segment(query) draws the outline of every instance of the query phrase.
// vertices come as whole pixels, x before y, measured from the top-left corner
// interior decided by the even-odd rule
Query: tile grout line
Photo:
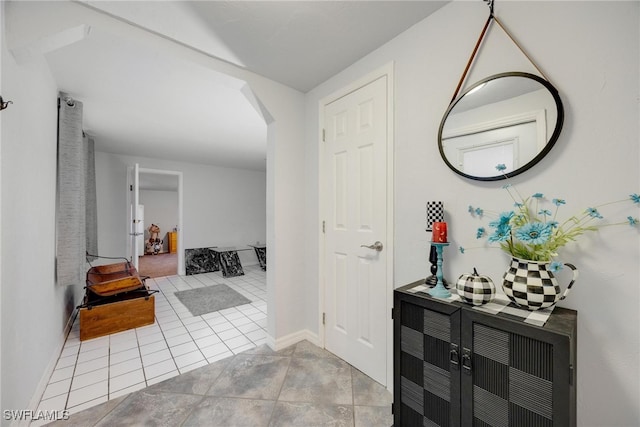
[[[266,334],[265,328],[259,324],[264,319],[256,320],[252,319],[245,311],[236,308],[236,312],[241,315],[234,319],[230,319],[224,314],[220,313],[223,320],[231,327],[227,330],[233,329],[240,334],[236,338],[243,337],[245,343],[237,347],[237,349],[250,345],[254,348],[260,345],[247,336],[247,333],[259,331]],[[265,289],[260,289],[260,286],[253,282],[257,282],[266,288],[265,278],[260,279],[257,275],[252,274],[248,274],[246,278],[230,281],[222,277],[223,282],[236,290],[241,290],[246,293],[250,294],[250,298],[255,300],[250,303],[252,309],[258,311],[255,313],[251,313],[251,315],[260,313],[266,315],[265,311],[253,304],[264,305],[265,299],[253,292],[265,293]],[[206,365],[217,362],[217,356],[212,357],[213,361],[209,361],[198,344],[192,330],[187,327],[188,323],[185,323],[184,318],[177,312],[174,304],[167,296],[161,285],[153,278],[154,284],[163,295],[163,306],[168,308],[162,311],[171,311],[176,317],[181,327],[185,329],[190,339],[190,342],[194,344],[202,360],[182,367],[187,368],[192,365],[195,365],[204,361]],[[112,334],[106,335],[107,353],[106,358],[107,390],[106,395],[99,396],[79,403],[72,407],[75,408],[85,405],[92,401],[107,397],[107,401],[111,400],[113,394],[131,387],[143,384],[142,382],[125,387],[117,391],[111,390],[113,385],[111,376],[112,372],[112,356],[115,356],[112,352]],[[83,346],[83,342],[79,341],[79,337],[72,336],[72,339],[78,338],[78,348],[74,353],[66,357],[74,356],[73,368],[69,380],[69,386],[67,391],[51,397],[50,399],[64,395],[64,409],[70,410],[69,406],[71,394],[73,390],[73,387],[77,380],[78,375],[76,375],[79,365],[79,360],[82,353]],[[156,315],[155,322],[162,337],[162,339],[170,355],[177,372],[173,377],[197,368],[198,366],[191,368],[181,372],[175,357],[167,340],[166,333]],[[135,344],[137,348],[137,355],[140,359],[144,386],[148,387],[150,379],[146,377],[148,376],[144,368],[152,365],[145,365],[143,359],[141,337],[138,332],[138,328],[134,328]],[[200,316],[192,316],[200,318],[197,320],[206,324],[206,327],[211,330],[211,334],[206,336],[215,336],[219,343],[223,345],[226,350],[219,354],[230,353],[229,356],[234,357],[239,353],[230,347],[226,340],[222,339],[213,329],[212,325]],[[171,281],[171,277],[166,277],[168,285],[172,288],[174,293],[182,287],[186,286],[192,289],[194,283],[189,280],[183,280],[182,277],[177,277],[178,280]],[[256,327],[245,334],[234,322],[240,319],[245,319],[248,321],[239,326],[241,327],[250,324]],[[220,283],[213,278],[207,277],[207,283],[210,279],[212,284],[208,284],[199,277],[192,278],[200,285],[195,287],[210,286]],[[69,338],[73,333],[73,326],[65,338],[65,342],[57,361],[59,363],[65,347],[69,342]],[[100,370],[104,368],[102,368],[96,368],[86,372],[87,375]],[[78,389],[78,390],[101,383],[99,382],[88,384]],[[79,321],[78,316],[76,312],[72,325]],[[100,356],[94,359],[90,359],[84,362],[89,363],[93,360],[99,360]],[[94,349],[90,348],[87,352],[96,350],[102,347],[98,347]],[[125,363],[132,359],[126,359],[119,363]],[[47,387],[52,384],[50,376]],[[126,371],[120,375],[127,375]],[[44,401],[41,397],[40,404]],[[191,351],[184,354],[192,353]],[[216,276],[219,280],[221,278]],[[128,350],[121,350],[123,352]]]
[[[196,347],[198,351],[205,361],[209,364],[209,362],[205,355],[203,354],[201,349],[198,345],[195,338],[193,336],[187,326],[184,322],[182,317],[176,312],[172,304],[169,302],[170,305],[174,311],[178,318],[180,322],[187,332],[187,333]],[[167,341],[167,345],[169,349],[170,354],[172,355],[172,359],[180,375],[183,373],[178,365],[172,352]],[[212,328],[210,328],[213,334],[224,344],[224,342],[217,334]],[[197,316],[202,321],[209,327],[209,325],[201,316]],[[199,278],[196,277],[193,279],[206,286]],[[226,344],[225,345],[229,351],[231,351]],[[175,295],[175,292],[172,293]],[[166,294],[165,297],[166,300]]]
[[[75,361],[73,371],[71,375],[71,380],[69,384],[69,388],[67,394],[66,392],[66,397],[64,407],[65,410],[69,410],[68,409],[69,400],[72,389],[74,379],[75,375],[75,371],[78,363],[79,357],[81,350],[82,343],[79,341],[78,349],[75,355]],[[74,317],[71,328],[65,339],[65,345],[68,340],[70,334],[76,321],[80,321],[78,320],[79,314],[79,310]],[[63,345],[63,351],[64,349],[64,343]]]
[[[276,407],[280,399],[281,394],[285,384],[287,376],[288,376],[292,361],[293,361],[293,357],[295,353],[295,349],[289,357],[288,355],[289,362],[281,385],[275,400],[274,403],[273,409],[269,419],[269,426],[273,422],[273,418],[275,414],[276,410]]]

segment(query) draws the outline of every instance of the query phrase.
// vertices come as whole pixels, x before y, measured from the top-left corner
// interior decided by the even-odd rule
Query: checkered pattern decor
[[[494,299],[496,292],[493,282],[487,277],[475,275],[462,275],[456,283],[456,289],[458,294],[462,299],[464,301],[473,305],[482,305],[492,301]]]
[[[553,346],[549,343],[536,340],[523,335],[515,334],[489,327],[478,323],[473,323],[473,410],[474,426],[529,426],[544,427],[553,425]]]
[[[444,222],[444,209],[442,201],[433,201],[431,202],[427,202],[426,208],[427,226],[426,231],[432,231],[432,226],[434,222]]]
[[[503,289],[508,298],[519,306],[532,310],[544,309],[552,306],[558,301],[564,298],[569,291],[575,280],[571,281],[564,295],[561,294],[561,290],[555,278],[551,272],[547,270],[547,264],[543,263],[529,262],[519,260],[514,258],[511,263],[509,270],[503,275]],[[565,264],[575,271],[575,267],[569,264]]]
[[[423,309],[418,306],[407,304],[403,306],[401,330],[401,369],[400,376],[401,400],[399,409],[402,413],[403,426],[450,426],[451,385],[449,355],[451,338],[450,317],[433,311]]]
[[[536,340],[524,335],[493,328],[480,323],[473,322],[463,327],[471,327],[473,331],[472,376],[472,395],[466,398],[472,399],[473,426],[491,427],[553,427],[553,344]],[[399,407],[403,426],[450,426],[454,408],[451,400],[458,389],[452,381],[450,358],[452,335],[459,334],[460,330],[452,330],[452,317],[412,304],[403,304],[400,331],[400,393],[401,399]]]
[[[573,310],[552,307],[534,312],[518,308],[502,293],[496,294],[495,301],[479,306],[462,303],[458,294],[447,298],[435,298],[424,292],[430,288],[419,281],[394,290],[394,425],[401,427],[428,426],[501,427],[576,427],[576,361],[577,313]]]
[[[510,318],[514,320],[538,326],[544,326],[555,306],[535,311],[530,311],[519,307],[510,301],[506,295],[497,293],[491,302],[478,306],[474,306],[473,309],[491,314],[501,314],[501,316]],[[407,290],[406,292],[427,295],[430,287],[422,284]],[[453,294],[448,298],[436,298],[439,300],[450,302],[455,302],[463,300],[459,295]]]

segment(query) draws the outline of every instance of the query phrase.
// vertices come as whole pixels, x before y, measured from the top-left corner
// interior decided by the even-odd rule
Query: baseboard
[[[38,407],[46,389],[50,379],[54,371],[67,338],[72,328],[73,324],[78,312],[75,308],[69,317],[61,335],[58,346],[55,349],[43,375],[40,380],[29,405],[29,409],[33,410],[34,412],[38,410]],[[21,420],[23,421],[13,422],[10,426],[23,427],[28,427],[30,423],[30,420]]]
[[[306,340],[319,347],[319,339],[318,335],[306,329],[278,338],[276,341],[271,335],[267,334],[267,341],[266,343],[272,350],[277,351],[281,350],[297,343],[301,341]]]

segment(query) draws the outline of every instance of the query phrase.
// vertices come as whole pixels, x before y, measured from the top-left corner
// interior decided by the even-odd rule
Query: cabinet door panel
[[[576,427],[576,366],[577,312],[557,306],[543,327],[530,324],[517,317],[507,314],[491,314],[464,304],[447,302],[421,294],[406,291],[422,284],[417,282],[394,291],[394,426],[529,427]]]
[[[459,426],[459,372],[455,366],[451,364],[451,343],[459,343],[459,313],[453,315],[430,309],[422,305],[413,304],[403,301],[400,305],[400,318],[396,330],[399,335],[396,339],[401,344],[395,358],[400,362],[395,375],[399,375],[400,394],[396,394],[396,423],[401,419],[401,426]]]
[[[546,336],[542,330],[503,321],[497,324],[494,319],[476,315],[469,310],[463,310],[462,318],[462,345],[472,353],[472,369],[468,375],[463,375],[462,386],[463,400],[463,425],[503,427],[514,426],[529,427],[563,426],[568,424],[562,413],[554,408],[554,365],[558,364],[560,359],[554,357],[554,346],[557,346],[557,337]],[[556,400],[555,405],[565,405],[561,400]]]

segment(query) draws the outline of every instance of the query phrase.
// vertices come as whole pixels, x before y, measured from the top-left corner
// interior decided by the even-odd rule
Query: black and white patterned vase
[[[456,283],[456,290],[461,299],[466,302],[473,305],[482,305],[492,301],[494,299],[496,291],[493,281],[489,277],[478,274],[477,270],[474,268],[474,274],[464,274],[460,276]]]
[[[567,263],[563,264],[572,270],[573,277],[563,294],[550,268],[550,262],[539,262],[520,259],[513,257],[510,266],[503,276],[503,290],[507,297],[518,306],[533,311],[550,307],[554,305],[559,301],[565,299],[578,276],[578,270],[574,265]]]

